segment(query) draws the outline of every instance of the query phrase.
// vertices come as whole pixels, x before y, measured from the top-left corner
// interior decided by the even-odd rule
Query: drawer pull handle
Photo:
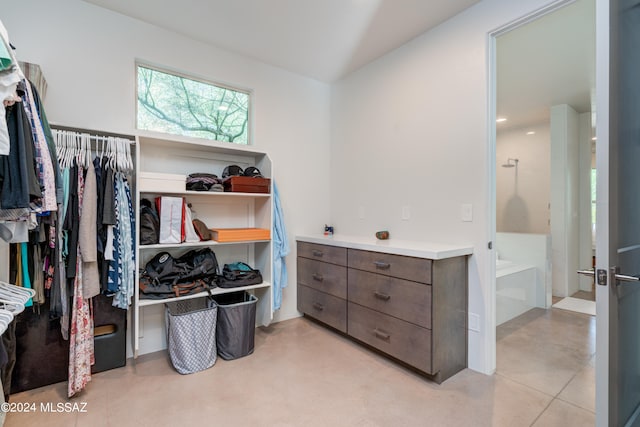
[[[321,257],[323,256],[323,252],[319,250],[313,250],[312,252],[313,256],[317,257]]]
[[[312,278],[316,281],[322,282],[324,279],[322,275],[320,274],[313,274]]]
[[[379,291],[374,291],[374,293],[375,297],[381,300],[388,301],[391,297],[390,295],[378,292]]]
[[[373,330],[374,335],[378,338],[385,341],[389,341],[390,339],[390,334],[388,334],[379,330],[377,328]]]
[[[377,269],[388,269],[390,268],[390,264],[385,262],[377,261],[373,263]]]
[[[315,309],[320,311],[324,310],[324,306],[321,304],[316,302],[316,303],[313,304],[313,308],[315,308]]]

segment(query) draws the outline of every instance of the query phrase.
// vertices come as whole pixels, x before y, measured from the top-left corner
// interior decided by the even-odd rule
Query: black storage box
[[[230,360],[240,358],[252,354],[254,350],[256,309],[257,297],[244,291],[216,295],[213,297],[218,305],[216,340],[218,355],[226,360]]]

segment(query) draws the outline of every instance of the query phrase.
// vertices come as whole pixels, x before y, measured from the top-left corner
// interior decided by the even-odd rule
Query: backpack
[[[214,287],[219,268],[215,253],[208,248],[192,250],[175,259],[169,252],[161,252],[155,255],[146,265],[140,276],[139,286],[144,298],[164,298],[181,296],[202,291]]]
[[[140,245],[150,245],[159,243],[159,235],[160,223],[157,211],[153,203],[147,199],[142,199],[140,203],[140,217],[139,221],[140,233]]]
[[[210,284],[214,283],[219,273],[219,265],[215,254],[210,248],[203,248],[189,251],[177,259],[176,262],[185,272],[178,281],[184,282],[199,279],[210,285]]]

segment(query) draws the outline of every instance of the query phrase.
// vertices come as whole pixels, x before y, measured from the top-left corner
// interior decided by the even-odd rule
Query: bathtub
[[[497,325],[505,322],[525,312],[534,307],[547,308],[551,306],[551,235],[539,234],[497,232],[496,237],[496,312]]]
[[[498,259],[496,262],[496,314],[497,326],[537,306],[537,270],[535,266],[513,262],[508,260]]]

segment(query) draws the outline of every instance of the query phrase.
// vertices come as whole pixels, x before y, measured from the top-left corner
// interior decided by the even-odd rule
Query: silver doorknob
[[[577,273],[583,275],[589,276],[591,277],[595,277],[595,270],[591,269],[589,270],[578,270]]]
[[[617,281],[630,282],[638,282],[640,281],[640,277],[615,273],[615,278]],[[591,269],[587,270],[578,270],[577,273],[583,275],[589,276],[591,277],[595,277],[595,270]],[[604,272],[606,270],[600,270]]]
[[[620,274],[616,273],[615,276],[616,280],[620,281],[631,282],[636,282],[640,281],[640,277],[633,276]]]

